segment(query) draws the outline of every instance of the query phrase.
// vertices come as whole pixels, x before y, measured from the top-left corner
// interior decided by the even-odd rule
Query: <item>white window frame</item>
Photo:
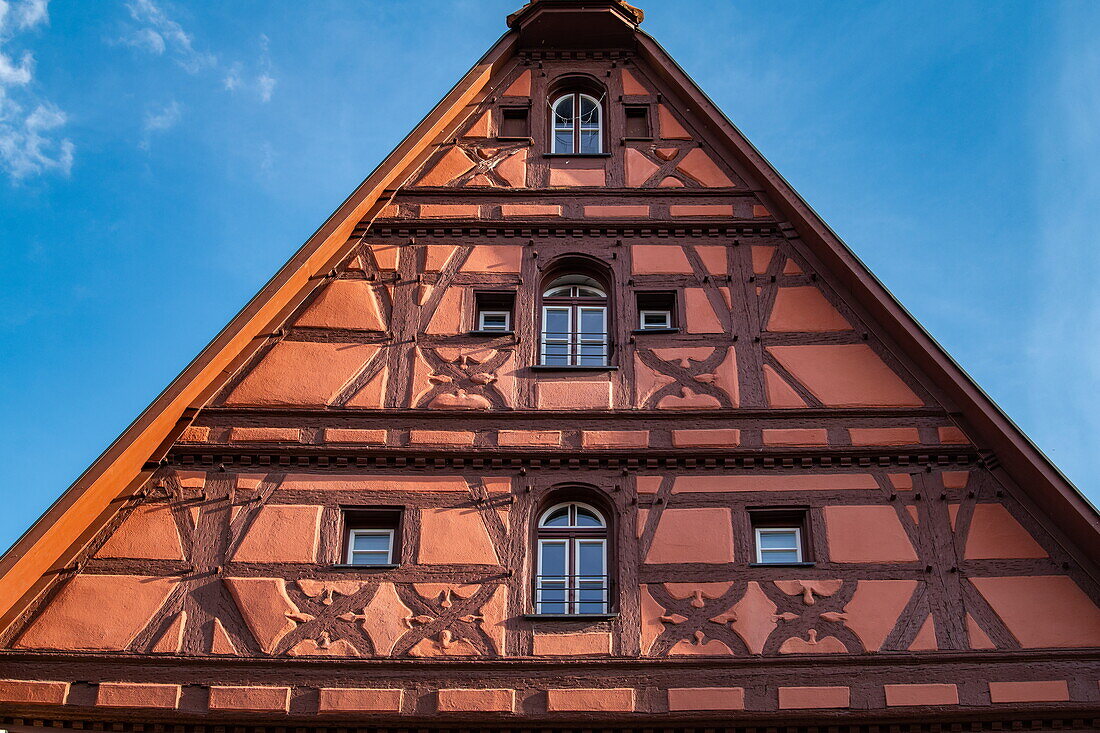
[[[511,325],[511,312],[506,310],[501,310],[480,310],[478,316],[478,330],[483,331],[508,332],[512,330]],[[486,327],[485,320],[485,315],[503,315],[505,323],[502,329]]]
[[[560,95],[551,105],[551,153],[558,154],[590,155],[603,154],[604,122],[602,105],[599,100],[588,94],[576,92],[570,92]],[[595,105],[597,119],[595,124],[584,125],[578,118],[580,114],[580,101],[583,97],[589,100]],[[558,124],[556,110],[559,104],[566,98],[570,98],[573,109],[568,128]],[[582,131],[597,131],[598,149],[594,152],[580,152]],[[557,135],[559,130],[564,131],[568,130],[570,137],[570,150],[559,150]]]
[[[578,318],[572,334],[576,339],[576,346],[572,361],[573,365],[590,366],[606,366],[609,362],[608,344],[609,340],[607,318],[607,305],[595,306],[577,305],[576,309]],[[598,337],[586,335],[579,330],[584,320],[583,314],[587,311],[599,312],[601,325]],[[602,346],[600,353],[596,355],[602,362],[596,365],[582,364],[582,357],[588,356],[582,353],[582,346]]]
[[[540,363],[545,365],[549,364],[548,360],[547,345],[565,344],[567,348],[565,356],[567,366],[574,363],[573,337],[575,333],[574,322],[574,307],[567,305],[544,305],[542,316],[542,331]],[[549,321],[548,316],[549,311],[565,311],[567,323],[565,333],[561,335],[548,336],[547,326]],[[554,354],[554,358],[560,358],[561,354]]]
[[[794,533],[796,558],[794,562],[801,563],[804,557],[801,532],[801,528],[792,526],[793,527],[759,527],[755,529],[756,561],[759,564],[788,564],[788,561],[780,562],[772,562],[764,559],[764,554],[765,550],[762,546],[761,538],[763,534],[790,533]],[[774,548],[776,550],[787,551],[791,548]]]
[[[382,528],[353,528],[348,530],[348,547],[346,559],[346,564],[351,565],[367,567],[374,567],[393,564],[393,555],[395,530]],[[355,563],[355,555],[354,544],[356,536],[379,536],[384,534],[387,538],[387,553],[386,562],[382,563]]]
[[[672,328],[672,313],[668,310],[643,310],[639,312],[639,330],[660,330]],[[664,325],[659,326],[647,325],[645,316],[657,314],[663,315],[664,319]]]

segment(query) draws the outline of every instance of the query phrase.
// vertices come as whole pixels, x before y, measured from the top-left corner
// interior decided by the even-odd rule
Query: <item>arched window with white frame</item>
[[[591,95],[579,92],[571,92],[557,97],[551,105],[551,152],[555,154],[599,154],[603,152],[603,114],[600,101]]]
[[[542,317],[540,363],[545,366],[577,366],[600,367],[609,365],[610,349],[608,334],[608,298],[606,287],[596,279],[583,273],[571,273],[558,276],[545,285],[542,295]]]
[[[607,614],[610,609],[610,584],[608,568],[608,523],[603,513],[592,505],[583,502],[574,501],[555,504],[541,513],[536,527],[537,561],[535,584],[535,613],[546,615],[594,615]]]

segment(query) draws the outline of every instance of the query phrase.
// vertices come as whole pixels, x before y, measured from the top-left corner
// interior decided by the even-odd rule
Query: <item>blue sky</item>
[[[241,0],[225,3],[172,0],[0,0],[0,400],[0,457],[3,467],[0,548],[9,545],[165,386],[505,29],[504,19],[521,1]],[[1100,500],[1100,479],[1088,469],[1100,441],[1100,251],[1095,245],[1100,212],[1100,3],[951,0],[912,2],[641,0],[649,30],[927,328],[1089,497]]]

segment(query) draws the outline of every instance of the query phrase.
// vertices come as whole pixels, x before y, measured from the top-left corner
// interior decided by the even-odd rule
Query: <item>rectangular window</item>
[[[485,291],[475,293],[476,312],[475,325],[475,331],[482,332],[511,333],[513,329],[512,324],[512,318],[515,294],[509,291]]]
[[[807,511],[803,509],[778,508],[750,510],[750,518],[753,529],[755,544],[755,562],[759,564],[774,564],[781,565],[798,564],[810,561],[810,554],[807,543],[808,529]]]
[[[625,132],[626,137],[632,139],[647,139],[651,138],[651,134],[649,122],[649,109],[645,106],[638,106],[634,107],[628,106],[625,110],[626,127]]]
[[[638,292],[636,296],[639,318],[637,330],[671,330],[676,328],[676,301],[675,292]]]
[[[530,138],[528,122],[529,113],[527,107],[504,107],[500,109],[501,117],[500,127],[498,133],[498,138],[508,139],[517,138]]]
[[[342,559],[347,565],[364,566],[388,566],[398,564],[400,557],[400,526],[402,513],[400,509],[386,508],[357,509],[344,509],[345,538]]]

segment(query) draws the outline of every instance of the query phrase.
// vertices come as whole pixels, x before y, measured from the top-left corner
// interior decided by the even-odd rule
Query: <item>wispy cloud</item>
[[[245,71],[244,64],[237,62],[230,66],[223,80],[224,89],[231,92],[246,91],[254,93],[262,102],[266,103],[270,101],[274,93],[277,81],[273,74],[270,56],[268,49],[270,39],[262,33],[260,37],[261,53],[256,65],[257,69],[250,73]]]
[[[193,74],[217,66],[218,60],[214,54],[196,50],[192,36],[160,6],[153,0],[128,0],[126,5],[134,25],[120,40],[127,45],[154,55],[169,55],[183,70]]]
[[[48,0],[23,0],[19,2],[0,1],[0,167],[14,179],[18,180],[49,170],[57,170],[67,175],[71,169],[74,147],[71,141],[57,135],[67,120],[65,113],[49,101],[39,97],[31,87],[34,74],[34,58],[31,52],[9,50],[21,34],[48,23]]]
[[[182,115],[182,109],[178,101],[172,99],[170,103],[154,108],[147,109],[143,121],[143,139],[140,147],[148,150],[152,134],[169,130],[178,123]]]

